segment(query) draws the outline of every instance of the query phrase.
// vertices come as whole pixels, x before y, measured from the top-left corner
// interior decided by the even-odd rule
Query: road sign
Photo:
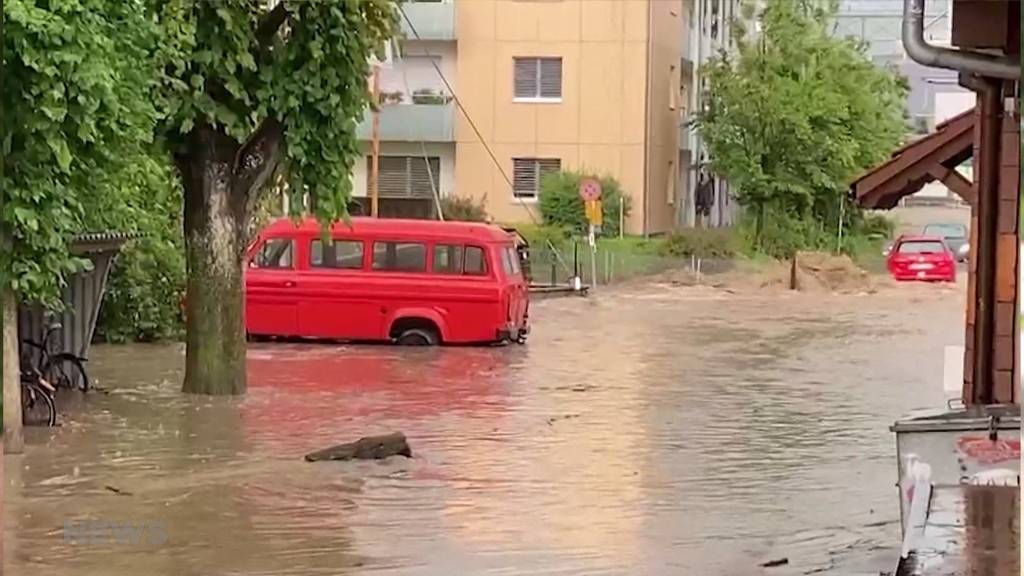
[[[602,189],[600,181],[594,178],[584,178],[580,181],[579,188],[579,195],[586,202],[600,200]]]
[[[603,217],[602,204],[601,200],[587,200],[585,203],[585,212],[588,222],[593,226],[600,227],[603,223]]]

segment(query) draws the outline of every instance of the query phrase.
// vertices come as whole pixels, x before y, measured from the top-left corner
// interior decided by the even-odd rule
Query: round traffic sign
[[[600,181],[594,178],[585,178],[580,181],[579,188],[579,196],[585,201],[595,201],[600,199],[602,190]]]

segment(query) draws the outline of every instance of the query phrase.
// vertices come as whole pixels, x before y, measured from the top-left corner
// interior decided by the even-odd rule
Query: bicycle
[[[84,365],[87,359],[68,352],[61,352],[51,355],[51,340],[55,332],[62,328],[61,324],[55,323],[48,326],[40,343],[30,339],[21,340],[24,344],[33,349],[37,350],[37,358],[34,363],[34,369],[57,389],[77,389],[84,393],[88,391],[90,384]]]
[[[28,425],[42,425],[50,427],[56,426],[57,420],[57,412],[54,397],[56,390],[38,371],[33,369],[28,372],[21,372],[21,397],[23,416],[23,424]]]

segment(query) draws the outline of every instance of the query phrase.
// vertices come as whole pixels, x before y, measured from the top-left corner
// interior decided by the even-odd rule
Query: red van
[[[272,336],[359,341],[388,341],[406,345],[462,344],[524,341],[528,331],[528,290],[512,235],[498,227],[475,223],[393,219],[353,218],[351,224],[335,223],[326,243],[319,223],[314,218],[297,223],[289,219],[280,219],[264,229],[246,253],[245,303],[247,333],[252,336]]]

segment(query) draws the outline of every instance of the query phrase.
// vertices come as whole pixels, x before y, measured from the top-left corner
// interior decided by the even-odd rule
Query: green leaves
[[[903,118],[906,85],[896,74],[874,66],[856,42],[831,37],[835,4],[787,0],[769,0],[761,13],[761,35],[752,38],[740,37],[736,54],[715,59],[706,67],[708,104],[697,123],[709,153],[713,170],[727,180],[742,205],[756,214],[800,222],[806,220],[819,230],[835,229],[838,222],[838,207],[844,200],[848,180],[883,159],[901,142],[905,129]],[[847,206],[847,219],[856,217],[856,210]]]
[[[5,24],[3,39],[5,65],[2,70],[0,105],[5,112],[0,120],[4,136],[5,169],[0,177],[4,203],[0,218],[11,247],[0,255],[0,280],[15,288],[22,298],[56,304],[66,275],[82,268],[83,261],[68,254],[68,240],[86,229],[84,206],[101,190],[116,200],[119,187],[98,186],[128,161],[132,152],[150,141],[156,115],[150,89],[158,71],[150,56],[156,45],[155,25],[138,4],[119,0],[85,0],[44,3],[25,0],[6,0],[3,5]]]

